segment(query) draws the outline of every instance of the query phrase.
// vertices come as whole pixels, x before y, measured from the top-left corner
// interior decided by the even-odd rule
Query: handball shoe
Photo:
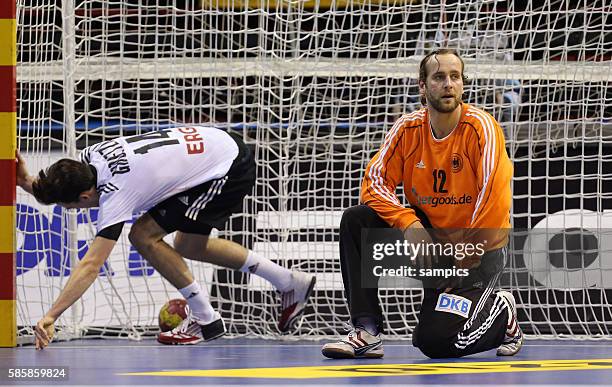
[[[170,345],[191,345],[200,343],[202,341],[208,341],[213,340],[222,336],[226,333],[225,325],[219,313],[215,312],[214,320],[209,323],[203,323],[195,318],[190,312],[185,320],[183,320],[179,326],[169,331],[160,333],[156,339],[160,343]]]
[[[303,313],[306,305],[316,283],[316,276],[314,275],[297,271],[292,271],[292,287],[287,291],[281,293],[281,311],[278,323],[278,329],[282,332],[287,332],[294,326],[298,319]]]

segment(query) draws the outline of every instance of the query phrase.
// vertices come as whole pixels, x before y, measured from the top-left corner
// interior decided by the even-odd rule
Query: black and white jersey
[[[238,154],[238,147],[234,140],[225,132],[216,128],[199,126],[189,126],[161,130],[140,135],[117,138],[99,143],[86,148],[80,154],[81,161],[92,165],[97,171],[97,191],[100,197],[97,228],[98,232],[108,227],[130,220],[133,214],[148,210],[160,202],[174,195],[211,180],[221,178],[227,173]]]

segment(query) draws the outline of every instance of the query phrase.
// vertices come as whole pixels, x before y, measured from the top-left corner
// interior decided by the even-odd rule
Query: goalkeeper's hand
[[[45,316],[37,323],[35,329],[35,333],[36,349],[41,350],[48,346],[52,340],[54,335],[55,330],[54,325],[55,319],[49,316]]]
[[[404,230],[404,238],[413,245],[422,245],[422,248],[429,244],[433,243],[431,236],[420,221],[417,221]],[[414,260],[412,264],[418,268],[433,268],[437,261],[436,257],[428,254],[423,250]]]

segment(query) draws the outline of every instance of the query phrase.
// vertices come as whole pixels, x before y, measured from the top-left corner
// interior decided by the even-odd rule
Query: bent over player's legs
[[[178,231],[174,241],[174,246],[178,253],[184,257],[193,260],[210,263],[216,265],[236,270],[242,270],[246,272],[251,272],[256,271],[256,273],[269,281],[280,291],[286,291],[291,285],[291,271],[278,265],[263,257],[261,257],[237,243],[229,240],[218,238],[209,238],[209,236]],[[248,265],[258,265],[249,271]]]
[[[178,289],[185,287],[193,282],[193,276],[183,259],[174,249],[162,239],[168,234],[149,214],[145,214],[133,224],[129,234],[129,239],[131,243],[144,258],[166,279],[174,286]]]
[[[141,255],[166,279],[175,286],[187,301],[190,311],[189,317],[176,329],[179,331],[160,335],[157,340],[165,344],[196,344],[203,340],[211,340],[221,336],[225,333],[225,327],[218,313],[216,313],[210,303],[208,294],[205,288],[201,288],[198,282],[194,280],[193,276],[183,259],[178,253],[163,240],[167,233],[149,214],[145,214],[134,223],[129,234],[129,240]]]
[[[174,243],[175,248],[183,257],[224,267],[259,276],[270,282],[281,294],[282,309],[278,326],[281,331],[287,331],[303,313],[306,302],[313,290],[315,279],[313,275],[290,270],[275,263],[263,256],[232,241],[219,238],[210,238],[206,235],[201,235],[178,231]]]
[[[232,241],[219,238],[208,238],[210,236],[177,231],[174,241],[174,246],[178,253],[184,257],[193,260],[201,261],[228,268],[238,270],[244,265],[248,254],[248,250],[239,244]]]

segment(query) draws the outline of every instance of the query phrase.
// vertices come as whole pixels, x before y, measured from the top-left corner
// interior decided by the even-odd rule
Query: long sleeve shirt
[[[361,188],[361,202],[369,206],[392,227],[404,230],[418,219],[413,208],[421,208],[434,229],[510,229],[511,185],[513,167],[506,152],[503,131],[495,119],[484,111],[464,103],[459,123],[446,138],[436,139],[429,123],[428,112],[426,108],[402,116],[388,132],[380,149],[368,164]],[[396,187],[402,182],[405,195],[411,207],[404,207],[396,195]],[[508,234],[499,234],[498,240],[489,241],[490,248],[499,247],[507,242],[503,239]]]

